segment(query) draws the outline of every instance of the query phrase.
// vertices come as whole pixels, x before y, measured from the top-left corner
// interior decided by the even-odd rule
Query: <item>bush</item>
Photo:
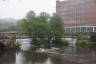
[[[77,38],[77,40],[86,40],[88,39],[83,36],[79,35]]]
[[[69,42],[66,40],[59,39],[55,39],[53,42],[53,45],[56,47],[61,47],[65,46],[65,47],[69,46]]]
[[[48,40],[40,40],[38,41],[39,45],[37,45],[41,48],[50,48],[50,44],[46,41]]]
[[[89,40],[83,36],[80,36],[80,34],[77,38],[77,42],[76,43],[77,47],[82,48],[88,48],[90,44]]]
[[[69,41],[65,40],[63,40],[63,46],[69,46]]]
[[[16,48],[20,48],[21,44],[18,42],[16,42],[15,47]]]
[[[83,48],[88,48],[90,44],[88,40],[87,40],[81,39],[83,40],[77,40],[76,45],[78,46],[76,47]]]

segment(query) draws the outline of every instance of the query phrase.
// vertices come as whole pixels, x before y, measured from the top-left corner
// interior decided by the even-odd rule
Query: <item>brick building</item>
[[[56,2],[56,11],[57,15],[59,15],[62,19],[64,22],[64,28],[65,32],[96,32],[96,0],[66,0],[62,1],[58,0]]]

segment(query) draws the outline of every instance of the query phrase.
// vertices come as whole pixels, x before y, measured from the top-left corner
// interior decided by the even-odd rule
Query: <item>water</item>
[[[75,51],[77,50],[73,48],[73,49],[69,47],[70,48],[65,48],[67,49],[63,51],[65,52],[60,55],[52,56],[45,53],[36,53],[33,48],[34,47],[30,44],[30,40],[29,39],[25,39],[19,40],[21,39],[17,40],[20,41],[22,45],[21,48],[21,50],[19,51],[13,51],[11,50],[0,53],[0,64],[88,64],[88,63],[91,64],[93,61],[93,64],[96,64],[95,60],[96,58],[96,52],[95,51],[79,53],[78,51]],[[92,61],[88,62],[89,59],[92,59]],[[63,54],[68,54],[64,56],[63,55]],[[76,62],[77,61],[79,62]],[[81,60],[81,63],[80,62]]]
[[[65,38],[65,40],[68,40],[70,44],[70,46],[76,46],[76,38]]]

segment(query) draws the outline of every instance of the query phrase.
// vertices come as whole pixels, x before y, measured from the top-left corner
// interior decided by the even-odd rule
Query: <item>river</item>
[[[69,47],[63,52],[65,53],[62,53],[62,55],[54,56],[56,55],[52,56],[45,53],[38,53],[34,51],[33,47],[30,43],[30,40],[28,39],[19,39],[17,40],[21,42],[21,50],[20,51],[16,51],[12,50],[14,51],[11,50],[0,53],[0,64],[89,64],[87,63],[92,64],[96,64],[96,60],[95,62],[96,56],[96,52],[94,51],[89,52],[79,53],[80,52],[77,53],[76,49],[72,47],[73,48]],[[91,58],[93,60],[89,62],[88,62]],[[68,54],[64,56],[63,57],[63,54]]]

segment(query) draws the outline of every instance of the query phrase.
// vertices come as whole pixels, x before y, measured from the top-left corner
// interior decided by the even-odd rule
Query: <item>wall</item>
[[[16,41],[16,33],[0,33],[0,43],[1,43],[7,46],[8,45],[12,47],[13,47]]]

